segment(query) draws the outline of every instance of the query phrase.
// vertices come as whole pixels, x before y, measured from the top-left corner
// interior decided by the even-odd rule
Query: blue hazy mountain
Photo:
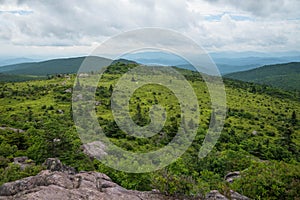
[[[175,66],[184,65],[188,64],[188,62],[179,56],[170,53],[156,51],[142,52],[127,54],[121,57],[130,60],[132,60],[145,65],[152,65],[171,66]]]
[[[244,71],[253,69],[266,65],[281,64],[291,62],[300,62],[300,52],[275,52],[271,53],[251,52],[221,52],[219,53],[212,53],[211,56],[218,67],[222,74],[226,74],[240,71]]]
[[[14,64],[12,65],[0,66],[0,73],[4,74],[15,75],[26,75],[43,76],[57,74],[77,73],[82,63],[87,57],[76,57],[74,58],[61,58],[38,62],[33,62]],[[121,59],[113,61],[109,59],[101,57],[90,56],[88,60],[89,65],[88,71],[95,71],[99,70],[99,66],[107,66],[112,63],[117,62],[130,63],[134,63],[134,61],[124,60],[126,59]]]
[[[250,52],[227,52],[209,53],[212,59],[216,64],[221,74],[226,74],[254,69],[264,65],[277,64],[292,62],[300,62],[300,52],[278,52],[272,53]],[[76,73],[85,57],[76,57],[74,58],[70,58],[54,59],[41,62],[30,62],[33,60],[26,58],[4,59],[0,60],[0,73],[13,74],[40,75],[62,73]],[[157,51],[149,51],[147,52],[141,52],[128,54],[121,57],[125,61],[135,62],[147,65],[172,66],[176,66],[184,69],[195,70],[194,67],[181,57],[174,54]],[[94,62],[99,62],[108,61],[104,58],[98,59]],[[1,66],[1,63],[15,63],[9,65]]]
[[[0,66],[3,66],[17,64],[22,63],[35,62],[40,60],[40,59],[24,58],[0,58]]]
[[[226,52],[210,53],[212,60],[217,66],[221,74],[225,74],[257,68],[264,65],[277,64],[291,62],[300,62],[300,52],[293,51],[295,52],[276,52],[272,53],[252,52]],[[177,66],[181,68],[190,69],[195,69],[188,62],[179,56],[169,53],[162,52],[156,51],[151,52],[142,52],[134,53],[123,56],[123,58],[136,61],[136,62],[147,65]]]

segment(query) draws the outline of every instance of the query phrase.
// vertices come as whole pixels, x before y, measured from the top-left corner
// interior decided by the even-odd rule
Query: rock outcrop
[[[166,196],[156,191],[144,192],[126,189],[113,182],[108,176],[102,173],[94,172],[81,172],[77,173],[73,168],[63,165],[58,159],[50,158],[43,163],[47,169],[40,172],[38,175],[29,177],[16,181],[3,184],[0,188],[0,200],[77,200],[160,200],[191,199],[189,198],[182,198]],[[217,191],[212,191],[204,198],[210,200],[217,199],[225,200],[228,199]],[[248,198],[232,191],[231,192],[231,199],[240,200],[248,200]]]
[[[83,172],[75,173],[75,170],[62,164],[58,159],[51,158],[46,160],[44,164],[47,168],[47,170],[43,170],[37,175],[12,182],[6,183],[0,187],[0,200],[75,200],[140,200],[155,199],[159,200],[172,199],[156,192],[143,192],[125,189],[113,182],[107,175],[96,172]]]
[[[44,170],[36,176],[30,177],[13,182],[7,183],[0,187],[0,199],[3,200],[58,200],[111,200],[115,199],[118,200],[130,200],[153,199],[167,199],[163,196],[155,193],[134,191],[127,190],[112,182],[110,178],[104,174],[93,172],[83,172],[73,175],[63,172]]]

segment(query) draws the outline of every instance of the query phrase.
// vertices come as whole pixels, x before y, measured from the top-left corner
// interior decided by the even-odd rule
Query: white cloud
[[[11,1],[0,0],[0,56],[15,54],[25,55],[70,55],[87,54],[98,44],[109,37],[125,31],[142,27],[157,27],[173,29],[189,36],[210,51],[232,50],[237,51],[251,50],[266,51],[286,51],[298,49],[300,29],[300,15],[298,11],[300,7],[300,0],[269,0],[259,1],[245,0],[241,1],[235,0],[215,0],[211,1],[205,0],[171,0],[157,1],[147,0],[143,1],[133,0],[94,0],[82,2],[78,0],[70,1],[66,0],[40,1],[30,0],[26,1],[20,0]]]
[[[217,6],[230,9],[234,8],[240,11],[242,11],[250,13],[255,16],[262,18],[270,18],[275,19],[273,18],[284,19],[299,18],[300,1],[298,0],[254,0],[256,1],[250,0],[204,0],[211,3]]]

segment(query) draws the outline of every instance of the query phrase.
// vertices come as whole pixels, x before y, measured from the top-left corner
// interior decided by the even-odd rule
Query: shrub
[[[241,193],[251,198],[256,199],[295,199],[299,198],[300,184],[300,167],[296,165],[289,164],[282,162],[273,161],[271,162],[260,162],[254,163],[251,167],[246,170],[242,171],[242,177],[235,180],[231,187],[232,189]]]

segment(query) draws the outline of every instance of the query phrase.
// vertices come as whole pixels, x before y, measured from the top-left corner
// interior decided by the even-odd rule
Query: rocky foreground
[[[82,172],[76,173],[73,168],[65,166],[57,159],[48,159],[45,163],[47,170],[41,171],[38,175],[26,178],[5,184],[0,187],[0,200],[164,200],[187,199],[189,198],[170,197],[155,191],[144,192],[125,189],[115,183],[105,174],[96,172]],[[205,199],[210,200],[216,199],[220,200],[224,200],[228,199],[217,191],[212,191],[207,194]],[[243,200],[249,199],[233,191],[232,190],[230,199]]]

